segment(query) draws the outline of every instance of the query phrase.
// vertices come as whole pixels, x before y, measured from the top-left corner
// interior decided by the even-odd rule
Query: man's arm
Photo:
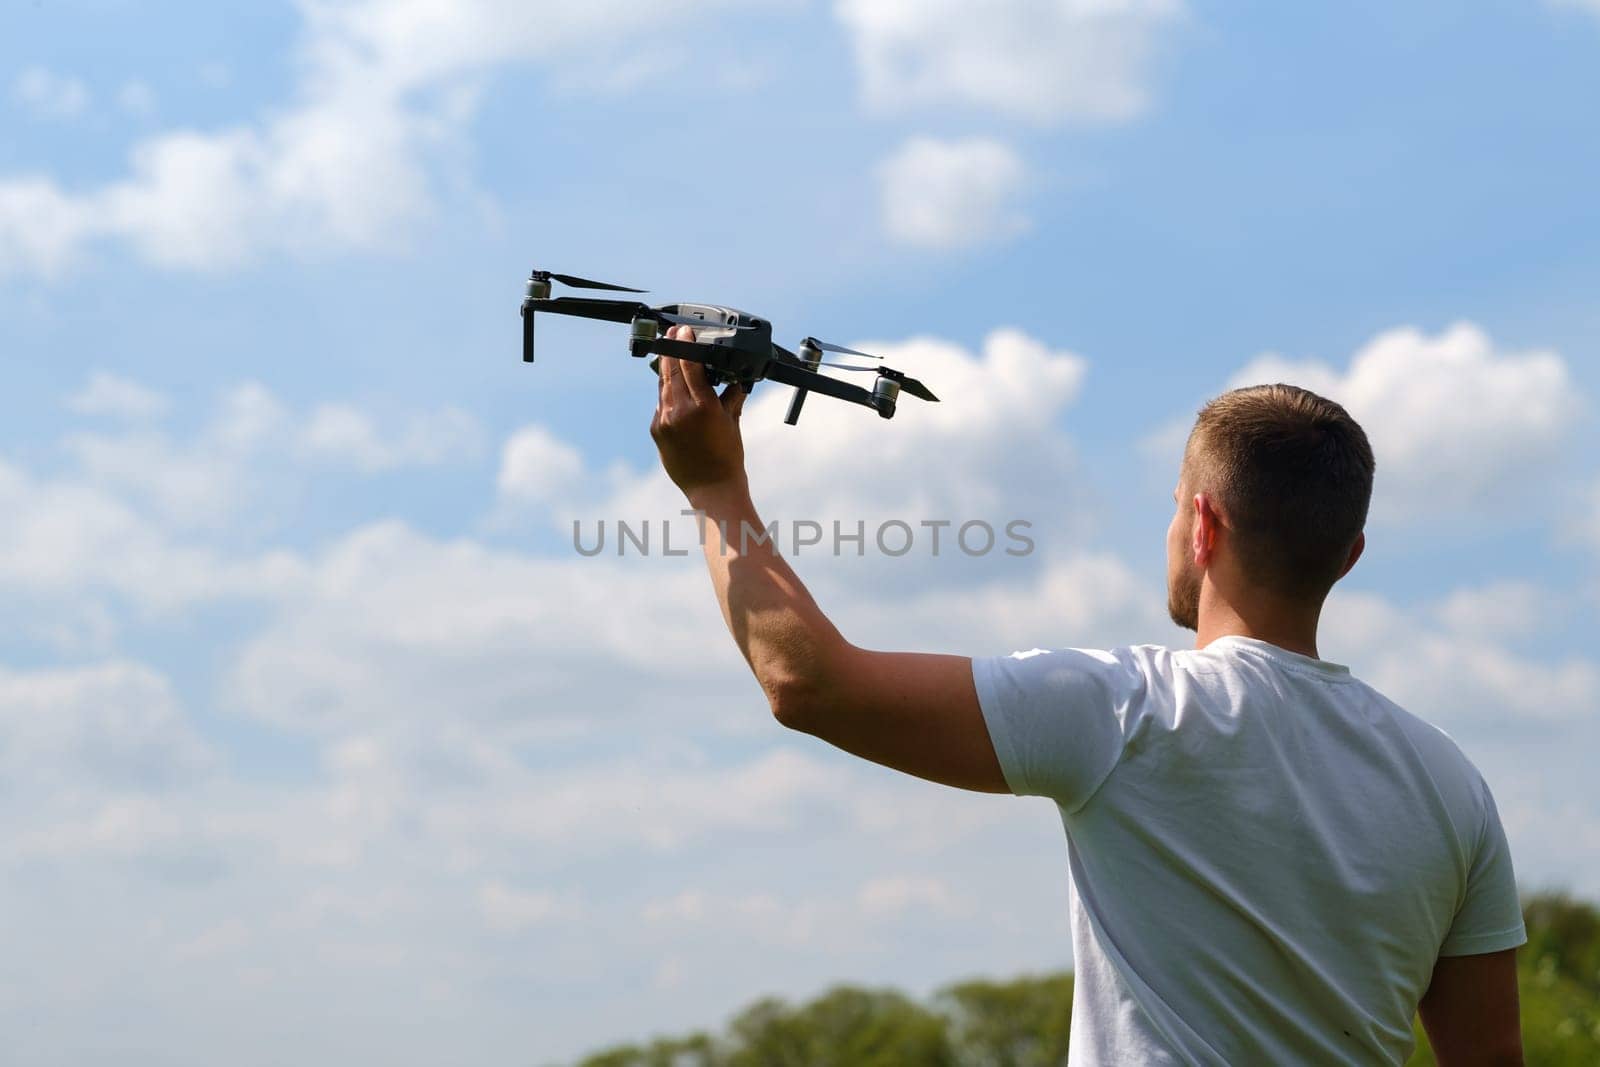
[[[1515,956],[1515,948],[1487,954],[1441,957],[1437,960],[1429,987],[1418,1007],[1439,1067],[1503,1067],[1519,1067],[1523,1062]]]
[[[740,534],[763,529],[748,490],[738,421],[745,395],[733,385],[719,399],[700,365],[663,358],[659,404],[651,428],[667,472],[703,517],[706,560],[724,618],[780,722],[874,762],[943,784],[990,792],[1009,792],[976,697],[970,659],[963,657],[866,651],[845,641],[771,542]]]

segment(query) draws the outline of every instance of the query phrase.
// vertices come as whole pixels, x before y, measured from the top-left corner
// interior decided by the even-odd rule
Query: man
[[[1522,1063],[1513,951],[1525,938],[1507,844],[1487,785],[1452,742],[1318,654],[1316,627],[1326,593],[1359,559],[1375,461],[1363,431],[1338,404],[1286,385],[1228,392],[1202,409],[1185,451],[1168,538],[1169,608],[1177,624],[1197,631],[1196,649],[1039,650],[990,659],[863,651],[842,638],[771,543],[739,535],[762,527],[748,492],[738,420],[745,396],[735,386],[718,398],[700,365],[665,359],[652,431],[666,471],[706,519],[706,558],[725,619],[781,723],[878,763],[954,787],[1052,798],[1067,830],[1075,975],[1070,1061],[1076,1064],[1402,1063],[1413,1049],[1411,1021],[1419,1007],[1440,1065]]]

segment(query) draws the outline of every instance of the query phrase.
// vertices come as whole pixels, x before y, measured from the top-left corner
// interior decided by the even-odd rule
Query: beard
[[[1198,614],[1201,586],[1201,574],[1197,571],[1181,570],[1174,575],[1169,575],[1168,590],[1168,611],[1173,622],[1180,627],[1194,631],[1198,631]]]

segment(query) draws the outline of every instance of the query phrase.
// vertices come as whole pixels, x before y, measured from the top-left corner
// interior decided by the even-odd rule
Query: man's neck
[[[1320,660],[1317,645],[1317,632],[1320,610],[1308,613],[1303,608],[1291,609],[1265,598],[1250,599],[1247,610],[1241,611],[1229,600],[1208,586],[1202,592],[1198,621],[1196,648],[1203,648],[1223,636],[1239,636],[1259,640],[1283,649]]]

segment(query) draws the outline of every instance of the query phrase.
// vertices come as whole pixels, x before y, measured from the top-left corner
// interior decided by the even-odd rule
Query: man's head
[[[1217,397],[1202,408],[1189,438],[1176,493],[1177,510],[1168,533],[1169,611],[1177,625],[1198,630],[1202,587],[1208,575],[1232,595],[1269,598],[1282,605],[1318,610],[1332,585],[1350,569],[1359,554],[1373,480],[1374,458],[1364,431],[1340,405],[1293,385],[1275,384],[1238,389]]]

